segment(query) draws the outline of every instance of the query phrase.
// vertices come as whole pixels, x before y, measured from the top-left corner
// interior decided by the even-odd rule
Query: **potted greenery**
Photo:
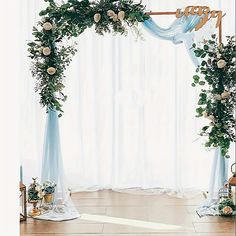
[[[36,182],[36,179],[38,178],[31,178],[33,179],[33,183],[31,183],[28,189],[28,202],[33,204],[33,208],[29,213],[29,215],[33,216],[37,216],[41,214],[40,208],[39,210],[37,206],[38,202],[38,201],[42,200],[43,197],[42,186]]]
[[[53,195],[55,191],[56,185],[54,182],[50,181],[45,181],[42,185],[43,196],[45,204],[46,203],[51,203],[53,200]]]

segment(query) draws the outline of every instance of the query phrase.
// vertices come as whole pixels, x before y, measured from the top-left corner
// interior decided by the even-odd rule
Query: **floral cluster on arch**
[[[73,0],[69,0],[65,3],[61,5],[57,5],[56,1],[52,0],[44,0],[50,4],[47,8],[38,14],[43,18],[38,22],[37,27],[33,27],[33,32],[34,40],[28,43],[30,56],[32,60],[32,67],[31,69],[33,77],[37,80],[35,90],[40,94],[40,104],[48,109],[59,111],[59,117],[62,113],[62,103],[68,98],[63,92],[64,85],[63,80],[65,78],[64,73],[65,69],[71,63],[71,58],[76,52],[75,44],[68,45],[68,41],[65,46],[63,42],[73,37],[77,37],[86,29],[94,26],[95,32],[101,35],[105,33],[109,33],[127,35],[129,28],[139,37],[138,23],[146,20],[150,17],[144,12],[145,8],[141,3],[136,3],[132,0],[104,0],[93,2],[86,0],[81,1]]]

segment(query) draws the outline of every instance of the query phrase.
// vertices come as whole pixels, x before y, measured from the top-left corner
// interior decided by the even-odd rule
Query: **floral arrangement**
[[[220,215],[225,216],[230,216],[235,214],[235,212],[234,212],[236,209],[234,205],[233,200],[229,198],[227,198],[223,200],[219,203],[218,207]]]
[[[49,181],[45,181],[42,185],[42,190],[44,195],[51,194],[55,192],[56,184],[53,182]]]
[[[28,200],[29,202],[33,201],[37,201],[42,199],[43,197],[43,195],[42,186],[36,182],[36,178],[33,178],[33,183],[31,183],[28,189]]]
[[[209,125],[204,126],[201,131],[200,135],[207,136],[207,140],[205,144],[206,147],[220,147],[222,155],[225,157],[229,157],[228,152],[231,142],[236,142],[235,129],[236,124],[234,116],[234,111],[236,104],[236,69],[235,65],[236,51],[235,41],[234,37],[227,36],[227,43],[218,45],[217,40],[215,35],[212,35],[211,39],[203,41],[203,47],[198,47],[193,43],[193,49],[196,56],[201,59],[201,63],[196,70],[197,74],[193,76],[193,80],[192,87],[199,85],[203,87],[199,95],[198,108],[196,109],[197,117],[203,117],[209,120]]]
[[[32,60],[32,75],[37,81],[35,89],[40,94],[40,102],[42,106],[52,110],[56,110],[60,112],[59,116],[62,116],[62,103],[68,98],[63,92],[64,85],[63,82],[65,69],[71,63],[71,57],[75,54],[76,50],[75,45],[63,46],[63,39],[69,39],[79,35],[87,28],[95,26],[95,32],[101,35],[112,32],[126,35],[129,27],[140,36],[140,34],[137,28],[137,24],[149,18],[149,15],[145,14],[145,7],[140,3],[134,3],[134,0],[103,0],[91,2],[88,0],[77,1],[79,0],[69,0],[65,3],[59,6],[54,0],[45,0],[45,2],[49,2],[49,6],[38,14],[43,18],[38,22],[37,27],[33,27],[34,41],[28,43],[29,56]]]

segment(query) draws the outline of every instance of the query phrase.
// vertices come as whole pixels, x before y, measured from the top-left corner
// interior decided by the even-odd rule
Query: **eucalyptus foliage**
[[[236,102],[236,70],[235,66],[236,50],[235,41],[234,37],[226,36],[227,43],[218,45],[217,40],[215,35],[212,35],[211,40],[205,40],[202,47],[198,47],[193,43],[193,49],[196,56],[200,59],[201,63],[196,70],[197,74],[193,76],[193,81],[192,86],[194,87],[198,85],[202,86],[199,96],[197,112],[197,117],[204,117],[209,119],[209,124],[203,127],[200,134],[203,136],[207,136],[207,141],[205,144],[206,147],[221,147],[222,156],[229,157],[228,152],[231,142],[236,142],[235,129],[235,117],[234,117]]]
[[[37,79],[36,88],[36,92],[39,92],[41,105],[45,108],[59,111],[61,117],[62,109],[62,103],[66,100],[67,96],[63,92],[64,85],[63,81],[65,77],[64,72],[66,68],[70,63],[72,57],[77,51],[74,45],[63,44],[63,41],[80,35],[86,29],[95,26],[95,32],[101,35],[105,33],[118,33],[126,36],[128,28],[137,27],[138,22],[142,22],[150,17],[144,12],[145,8],[141,3],[136,3],[132,0],[103,0],[92,2],[85,0],[80,1],[76,0],[69,0],[65,4],[59,5],[53,0],[44,0],[50,4],[47,8],[39,13],[42,18],[33,29],[34,40],[28,44],[30,54],[29,56],[32,60],[32,76]]]

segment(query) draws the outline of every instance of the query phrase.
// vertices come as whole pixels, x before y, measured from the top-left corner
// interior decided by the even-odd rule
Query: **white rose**
[[[216,100],[220,101],[222,98],[220,94],[215,94],[214,97]]]
[[[43,48],[45,47],[39,47],[38,49],[39,53],[42,53],[43,52]]]
[[[212,115],[208,116],[207,118],[213,122],[215,121],[215,117]]]
[[[51,75],[55,74],[56,70],[54,67],[50,67],[47,69],[47,73]]]
[[[101,18],[101,15],[98,13],[97,12],[94,16],[94,20],[97,24],[100,20]]]
[[[107,13],[108,16],[113,17],[111,16],[115,15],[115,12],[112,10],[108,10]]]
[[[50,22],[46,22],[43,24],[43,28],[47,31],[51,30],[53,27],[53,26]]]
[[[125,17],[125,12],[124,11],[120,11],[118,14],[118,18],[121,22]]]
[[[41,198],[43,198],[43,192],[41,191],[38,192],[38,197]]]
[[[35,187],[35,189],[38,193],[39,192],[41,191],[41,187],[39,185]]]
[[[118,15],[116,14],[114,14],[112,18],[113,21],[117,21],[118,19]]]
[[[220,59],[221,58],[221,54],[219,53],[216,54],[217,59]]]
[[[222,99],[228,98],[230,96],[230,92],[226,91],[224,91],[221,95]]]
[[[44,47],[42,51],[43,55],[47,56],[51,54],[51,49],[48,47]]]
[[[224,68],[226,64],[225,60],[221,59],[217,62],[217,67],[220,68]]]
[[[204,118],[207,118],[208,117],[208,113],[205,111],[202,113]]]

